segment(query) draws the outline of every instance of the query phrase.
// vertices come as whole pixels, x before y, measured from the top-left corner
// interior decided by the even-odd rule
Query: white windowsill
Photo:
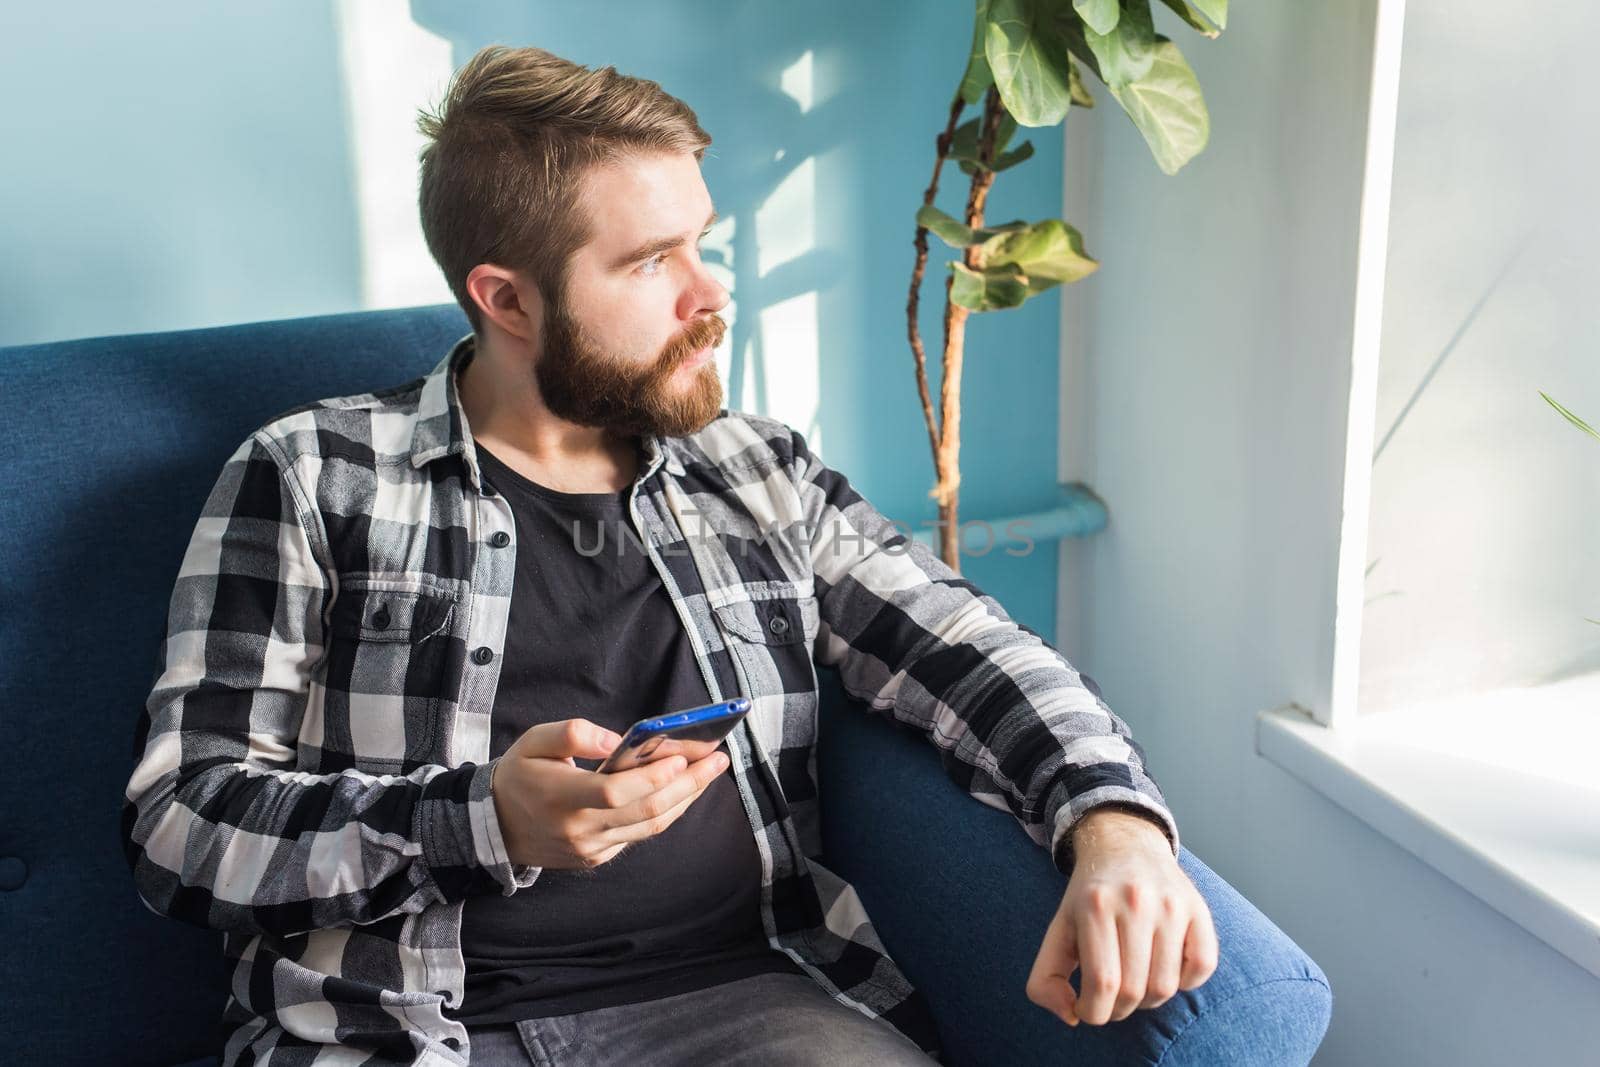
[[[1257,752],[1287,770],[1596,976],[1600,978],[1600,673],[1532,689],[1497,692],[1440,706],[1362,716],[1351,727],[1325,728],[1293,706],[1259,714]]]

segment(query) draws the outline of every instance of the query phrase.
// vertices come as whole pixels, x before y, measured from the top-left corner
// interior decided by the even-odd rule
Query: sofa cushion
[[[136,725],[152,684],[168,601],[195,519],[227,456],[251,431],[284,410],[317,399],[393,386],[427,372],[469,328],[459,309],[451,305],[169,333],[91,339],[0,350],[0,455],[8,491],[0,496],[0,535],[9,553],[0,581],[3,706],[0,735],[7,762],[0,778],[0,939],[8,965],[0,971],[0,997],[8,1017],[27,1022],[14,1033],[11,1063],[173,1064],[220,1051],[218,1025],[227,990],[222,935],[156,916],[138,898],[118,839],[122,793],[133,765]]]

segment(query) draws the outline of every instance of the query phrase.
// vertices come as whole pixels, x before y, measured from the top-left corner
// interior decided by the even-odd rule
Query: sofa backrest
[[[169,596],[196,517],[226,458],[248,433],[280,412],[310,400],[395,386],[427,372],[470,327],[457,307],[448,305],[0,349],[0,479],[0,537],[6,551],[0,577],[0,923],[0,1009],[10,1021],[6,1057],[16,1063],[173,1064],[219,1051],[218,1024],[227,988],[219,934],[157,916],[140,903],[122,852],[119,831],[122,794],[133,765],[135,725],[152,685]]]

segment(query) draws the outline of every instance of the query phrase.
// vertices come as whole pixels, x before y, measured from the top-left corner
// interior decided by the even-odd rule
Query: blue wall
[[[190,1],[151,9],[99,3],[0,15],[0,90],[14,105],[0,120],[8,151],[0,165],[0,242],[0,344],[296,316],[364,307],[359,210],[341,69],[338,8],[300,3],[256,3],[221,14]],[[742,406],[785,416],[755,361],[813,360],[821,402],[812,425],[826,457],[886,513],[912,525],[934,518],[932,464],[914,382],[904,311],[912,259],[913,218],[970,38],[970,3],[759,3],[620,0],[584,7],[545,2],[457,4],[419,0],[410,7],[415,24],[449,41],[455,65],[488,43],[535,44],[579,62],[652,78],[693,105],[715,142],[702,168],[717,208],[734,222],[730,265],[738,313],[729,387]],[[964,389],[962,519],[994,517],[1050,505],[1055,501],[1059,296],[1050,293],[1017,312],[977,317],[969,330]],[[1051,637],[1055,628],[1056,546],[1045,543],[1025,557],[968,558],[962,569],[1021,620]],[[812,248],[774,271],[761,272],[757,209],[793,168],[810,158],[816,175]],[[1060,214],[1061,131],[1036,131],[1034,160],[1000,177],[990,201],[992,219]],[[804,352],[758,338],[758,310],[808,291],[815,292],[815,342]],[[946,250],[935,242],[923,295],[923,331],[936,365]],[[809,52],[815,103],[804,110],[779,81]],[[940,205],[958,213],[964,176],[948,167]]]
[[[225,19],[200,0],[136,6],[98,1],[66,4],[5,4],[0,16],[0,225],[0,345],[210,325],[356,309],[360,299],[356,219],[344,126],[337,44],[331,7],[286,1],[232,5]]]

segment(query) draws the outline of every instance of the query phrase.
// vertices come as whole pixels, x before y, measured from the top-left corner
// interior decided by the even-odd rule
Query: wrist
[[[1107,850],[1123,851],[1132,848],[1150,848],[1170,855],[1172,848],[1165,827],[1155,814],[1133,806],[1107,806],[1092,809],[1080,819],[1069,836],[1072,852],[1082,855]]]

